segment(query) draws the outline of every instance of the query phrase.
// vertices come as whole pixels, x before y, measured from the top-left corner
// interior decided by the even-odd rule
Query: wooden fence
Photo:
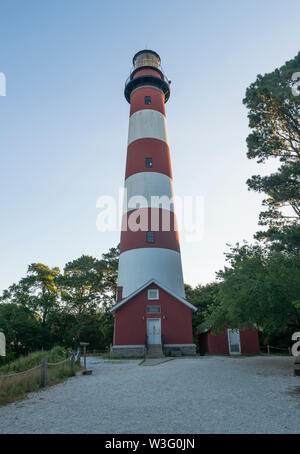
[[[70,363],[70,367],[73,372],[75,371],[75,363],[80,361],[80,349],[78,349],[77,353],[69,352],[69,357],[66,359],[56,363],[49,363],[46,359],[42,360],[41,364],[34,367],[21,372],[4,375],[0,375],[0,379],[4,379],[12,377],[22,376],[23,375],[25,376],[30,373],[36,370],[40,369],[41,387],[46,387],[47,383],[48,371],[49,367],[56,367],[65,364]]]

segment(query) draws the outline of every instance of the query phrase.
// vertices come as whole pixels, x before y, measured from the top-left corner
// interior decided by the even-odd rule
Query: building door
[[[199,347],[199,351],[200,355],[206,355],[204,354],[208,353],[208,332],[203,332],[205,333],[201,333],[198,337]]]
[[[229,329],[227,330],[228,336],[229,354],[233,355],[236,354],[241,354],[240,334],[239,329]]]
[[[159,318],[148,318],[147,321],[147,328],[148,344],[150,345],[157,344],[161,344],[161,319]]]

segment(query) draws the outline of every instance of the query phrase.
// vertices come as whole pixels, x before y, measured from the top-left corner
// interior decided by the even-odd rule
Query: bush
[[[55,347],[49,351],[41,351],[30,354],[27,356],[21,357],[0,368],[0,406],[24,398],[27,393],[41,389],[41,371],[40,364],[45,358],[50,363],[56,363],[67,359],[67,351],[61,347]],[[71,376],[75,375],[76,371],[80,369],[80,365],[75,365],[75,371],[71,371],[70,362],[68,361],[65,363],[48,367],[47,374],[47,385],[53,385],[58,383]],[[1,377],[1,375],[8,375],[26,371],[36,367],[38,368],[21,375],[16,375],[9,377]]]
[[[46,359],[50,362],[55,363],[53,362],[58,362],[62,360],[67,358],[67,351],[63,348],[58,346],[48,351],[40,351],[32,353],[26,356],[22,356],[15,360],[1,367],[0,368],[0,374],[4,375],[14,373],[22,372],[26,370],[30,369],[40,364],[41,364],[42,360]]]

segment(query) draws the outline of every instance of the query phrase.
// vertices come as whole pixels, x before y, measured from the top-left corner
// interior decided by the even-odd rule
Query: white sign
[[[0,332],[0,356],[6,356],[6,339],[4,333]]]
[[[294,334],[293,332],[292,339],[293,341],[297,341],[295,343],[292,347],[292,355],[295,356],[300,356],[300,332],[295,332]]]
[[[0,96],[6,96],[6,77],[4,73],[0,72]]]

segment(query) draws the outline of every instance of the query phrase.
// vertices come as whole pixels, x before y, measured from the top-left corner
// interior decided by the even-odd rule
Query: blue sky
[[[172,82],[171,98],[167,105],[168,130],[176,195],[203,195],[205,200],[205,227],[203,240],[198,243],[181,242],[184,276],[186,282],[192,285],[214,281],[214,273],[224,266],[225,245],[250,238],[256,232],[261,196],[247,190],[245,180],[254,173],[271,171],[275,165],[261,166],[247,159],[245,140],[248,133],[247,111],[242,103],[246,87],[255,80],[257,74],[269,72],[295,56],[299,50],[300,34],[299,20],[300,4],[298,0],[286,2],[274,0],[151,0],[110,0],[0,0],[0,71],[7,76],[7,97],[0,97],[0,159],[1,181],[0,291],[26,274],[28,264],[39,261],[51,266],[61,266],[83,254],[99,256],[119,241],[119,232],[101,233],[96,228],[97,198],[104,194],[116,195],[124,180],[129,107],[123,96],[124,83],[129,74],[133,54],[142,48],[152,48],[161,55],[163,68]]]

